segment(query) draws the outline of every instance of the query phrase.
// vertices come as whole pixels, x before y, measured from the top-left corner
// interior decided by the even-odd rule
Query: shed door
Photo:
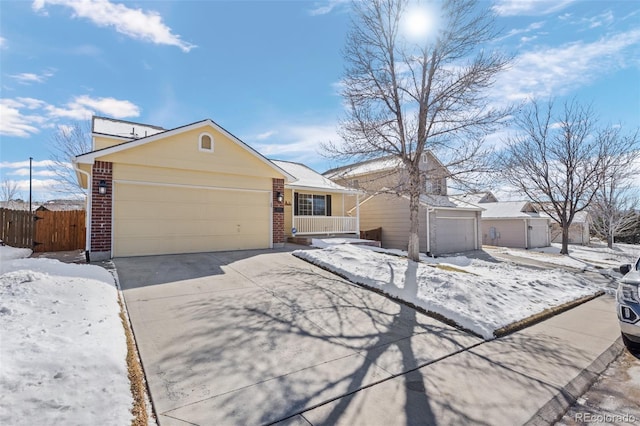
[[[527,223],[530,228],[528,228],[529,242],[529,248],[545,247],[549,245],[549,228],[548,224],[546,220],[531,220]]]
[[[223,190],[153,185],[144,185],[115,182],[114,203],[113,244],[114,256],[133,256],[247,249],[269,248],[271,241],[270,194],[266,191]]]
[[[462,252],[461,251],[475,250],[475,217],[438,217],[436,220],[436,228],[435,232],[436,238],[435,254]]]

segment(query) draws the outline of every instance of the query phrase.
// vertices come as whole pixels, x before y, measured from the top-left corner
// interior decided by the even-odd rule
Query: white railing
[[[297,230],[297,235],[310,234],[335,234],[358,233],[357,217],[331,216],[294,216],[294,226]]]

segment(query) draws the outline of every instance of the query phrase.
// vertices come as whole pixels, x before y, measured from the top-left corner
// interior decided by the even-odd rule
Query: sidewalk
[[[489,424],[493,425],[550,424],[557,420],[621,351],[620,335],[612,296],[605,295],[538,324],[502,338],[487,342],[418,369],[371,386],[331,402],[306,411],[281,423],[286,425],[331,424],[352,425],[405,424]]]

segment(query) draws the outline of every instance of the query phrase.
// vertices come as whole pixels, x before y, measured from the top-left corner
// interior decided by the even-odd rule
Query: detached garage
[[[420,251],[435,256],[479,249],[481,242],[479,231],[480,214],[482,209],[467,203],[453,200],[446,195],[421,196],[419,231],[420,239]],[[380,194],[367,197],[360,205],[360,228],[364,230],[378,228],[382,228],[381,241],[381,247],[407,250],[410,226],[409,205],[408,197],[389,194]]]
[[[80,184],[89,190],[88,203],[87,247],[91,260],[114,257],[270,248],[284,243],[284,184],[294,182],[295,178],[210,120],[205,120],[170,130],[137,123],[93,117],[93,151],[76,157],[74,164]]]
[[[482,213],[482,242],[486,245],[519,248],[531,248],[546,247],[550,245],[550,219],[540,215],[530,202],[523,201],[516,201],[512,202],[500,202],[482,203],[481,206],[485,209]]]

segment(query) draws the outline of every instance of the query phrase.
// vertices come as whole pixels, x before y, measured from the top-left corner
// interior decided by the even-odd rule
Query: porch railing
[[[335,216],[294,216],[294,226],[297,230],[297,235],[312,234],[337,234],[358,233],[358,225],[356,217]]]

